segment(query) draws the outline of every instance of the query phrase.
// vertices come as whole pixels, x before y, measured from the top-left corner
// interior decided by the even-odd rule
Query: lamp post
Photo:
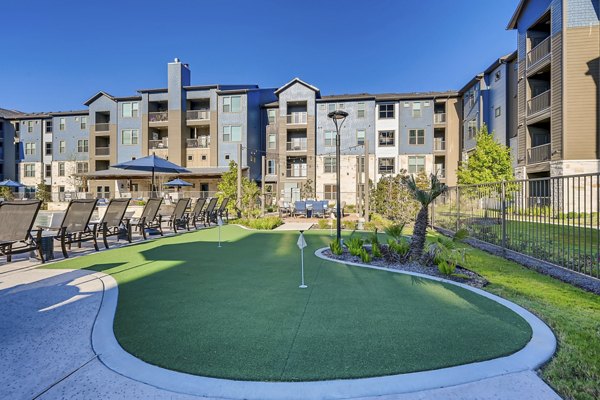
[[[335,125],[336,129],[336,203],[337,225],[337,240],[341,245],[341,200],[340,181],[341,171],[340,166],[340,144],[341,142],[340,131],[345,120],[349,113],[339,110],[328,113],[328,117],[332,119]]]

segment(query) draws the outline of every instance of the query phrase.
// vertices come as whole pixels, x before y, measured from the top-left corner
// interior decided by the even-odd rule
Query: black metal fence
[[[471,237],[510,250],[567,268],[600,279],[600,173],[521,180],[475,185],[468,185],[449,188],[448,192],[436,199],[431,211],[432,225],[454,231],[464,228],[468,230]]]

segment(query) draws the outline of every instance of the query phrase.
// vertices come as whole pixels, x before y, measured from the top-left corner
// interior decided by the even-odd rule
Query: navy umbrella
[[[26,186],[18,182],[13,181],[9,179],[7,179],[0,182],[0,187],[3,187],[18,188]]]
[[[192,184],[188,182],[178,178],[177,178],[165,183],[164,182],[164,186],[171,187],[177,187],[178,192],[180,187],[184,187],[193,186]]]
[[[172,173],[189,173],[190,171],[165,159],[158,157],[153,154],[148,156],[118,164],[111,166],[115,168],[136,170],[137,171],[148,171],[152,173],[152,192],[154,192],[155,186],[155,172]]]

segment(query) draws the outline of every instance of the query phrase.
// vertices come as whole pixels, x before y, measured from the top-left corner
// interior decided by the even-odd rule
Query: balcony
[[[149,140],[149,148],[152,149],[167,149],[168,147],[168,138],[162,138],[164,139],[156,140]]]
[[[286,176],[289,178],[303,178],[307,177],[307,164],[292,164],[292,167],[286,169]]]
[[[527,163],[532,164],[550,161],[551,157],[551,143],[547,143],[542,145],[530,148],[527,151]]]
[[[294,112],[286,116],[287,118],[287,124],[307,124],[307,112]]]
[[[551,90],[548,90],[530,99],[527,104],[527,115],[530,116],[543,113],[544,112],[549,111],[551,104]]]
[[[186,119],[189,121],[205,121],[210,119],[210,111],[208,110],[188,110],[186,113]]]
[[[95,131],[98,132],[108,132],[110,128],[109,123],[96,123],[95,126]]]
[[[436,169],[435,171],[438,178],[442,179],[446,178],[446,171],[443,165],[436,165]]]
[[[210,137],[208,136],[201,136],[201,137],[194,139],[186,139],[186,147],[189,148],[208,148],[210,145]]]
[[[307,149],[307,139],[305,138],[296,138],[286,143],[286,149],[289,151],[306,151]]]
[[[434,124],[445,124],[446,122],[446,113],[434,113]]]
[[[160,111],[156,112],[149,112],[148,115],[148,120],[150,123],[163,122],[168,122],[168,111]]]
[[[445,143],[445,139],[443,138],[434,138],[434,151],[445,151],[446,149]]]
[[[95,155],[98,156],[108,156],[110,153],[110,148],[108,147],[96,147],[95,150]]]
[[[537,64],[545,60],[550,57],[551,51],[551,40],[550,36],[549,36],[528,52],[527,57],[527,67],[528,69]]]

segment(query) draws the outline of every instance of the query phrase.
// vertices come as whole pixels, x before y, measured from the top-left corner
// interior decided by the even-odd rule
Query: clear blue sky
[[[2,2],[0,66],[0,106],[29,112],[82,109],[84,101],[101,89],[117,96],[133,95],[137,89],[166,86],[166,64],[176,56],[191,66],[192,84],[235,83],[256,83],[263,87],[277,87],[297,76],[320,88],[322,94],[396,92],[458,89],[497,58],[517,48],[515,32],[504,30],[519,0],[418,0],[348,1],[304,0],[292,2],[277,0],[184,1],[180,0],[145,1],[113,0],[93,1],[42,1],[21,0]]]

